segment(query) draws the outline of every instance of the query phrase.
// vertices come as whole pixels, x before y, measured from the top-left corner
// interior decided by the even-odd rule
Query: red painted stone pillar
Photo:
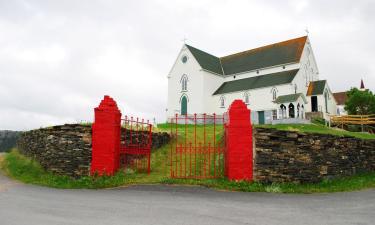
[[[253,153],[252,132],[252,128],[250,116],[250,111],[242,100],[235,100],[230,106],[228,111],[228,115],[229,121],[225,126],[226,132],[226,160],[225,158],[226,175],[229,180],[245,180],[249,181],[253,180]]]
[[[113,99],[108,96],[104,96],[104,98],[100,103],[99,107],[95,108],[95,116],[94,123],[92,126],[92,152],[91,171],[91,175],[94,175],[96,173],[99,175],[112,175],[119,169],[120,157],[120,140],[121,118],[121,113],[118,108],[116,103]]]

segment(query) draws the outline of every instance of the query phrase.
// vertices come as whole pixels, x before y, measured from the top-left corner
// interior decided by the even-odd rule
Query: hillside
[[[17,140],[21,132],[16,131],[0,130],[0,152],[4,152],[9,150],[16,145]]]

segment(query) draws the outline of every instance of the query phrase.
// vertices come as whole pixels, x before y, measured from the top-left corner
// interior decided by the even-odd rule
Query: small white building
[[[302,37],[281,42],[222,57],[217,57],[189,45],[184,44],[168,76],[168,94],[167,117],[171,119],[176,113],[184,115],[197,113],[222,114],[227,111],[229,105],[236,99],[242,99],[252,111],[251,115],[253,123],[257,124],[286,122],[303,122],[309,112],[319,113],[325,119],[330,114],[336,114],[336,103],[326,80],[319,81],[319,71],[308,36]]]

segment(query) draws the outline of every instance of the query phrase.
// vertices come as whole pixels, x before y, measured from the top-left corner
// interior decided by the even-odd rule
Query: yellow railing
[[[331,124],[340,125],[370,125],[375,124],[375,115],[346,115],[344,116],[331,116],[330,118],[330,122]]]

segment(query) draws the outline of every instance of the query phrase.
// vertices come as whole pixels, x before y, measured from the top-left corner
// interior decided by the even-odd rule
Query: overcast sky
[[[240,0],[233,1],[215,0],[183,1],[123,1],[108,0],[36,1],[0,0],[0,129],[24,130],[71,122],[92,121],[93,111],[105,94],[112,96],[117,102],[123,114],[135,115],[149,119],[155,118],[160,122],[164,121],[167,95],[167,75],[183,43],[182,39],[187,38],[187,43],[217,56],[221,56],[304,35],[307,27],[320,72],[320,79],[328,79],[332,91],[344,91],[353,86],[359,86],[360,78],[364,79],[366,87],[375,90],[375,1],[347,0],[328,1],[320,0],[307,1],[301,0],[282,1],[276,0],[260,1]]]

